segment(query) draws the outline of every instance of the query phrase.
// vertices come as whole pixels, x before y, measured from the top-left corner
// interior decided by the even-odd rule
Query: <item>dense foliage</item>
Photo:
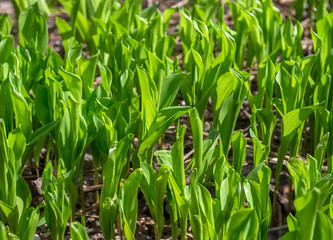
[[[70,22],[56,17],[56,25],[61,35],[65,54],[63,58],[48,45],[48,30],[47,23],[50,9],[44,1],[13,0],[17,15],[19,38],[18,46],[14,48],[14,37],[11,33],[13,22],[6,13],[0,17],[0,239],[32,240],[38,226],[46,223],[54,240],[63,239],[68,221],[72,239],[89,239],[83,225],[77,222],[75,205],[79,196],[84,202],[82,185],[84,156],[88,149],[92,154],[95,174],[98,182],[98,170],[102,170],[103,186],[96,199],[100,204],[99,220],[102,233],[107,240],[115,238],[115,228],[118,227],[127,239],[135,239],[138,204],[137,192],[141,189],[155,223],[155,238],[160,239],[165,224],[164,207],[168,204],[173,238],[186,239],[189,225],[195,239],[266,239],[271,222],[276,218],[280,175],[285,162],[294,188],[296,214],[287,217],[289,231],[281,239],[333,239],[333,140],[332,136],[333,112],[333,86],[331,78],[333,69],[333,13],[327,12],[333,1],[308,1],[309,7],[318,9],[311,17],[312,27],[311,32],[314,54],[304,56],[302,46],[303,28],[300,24],[306,1],[296,1],[295,8],[298,21],[284,20],[280,12],[270,0],[227,0],[225,5],[216,0],[194,0],[193,4],[180,9],[167,9],[162,13],[153,6],[142,9],[142,0],[126,0],[121,5],[118,1],[96,0],[59,1],[70,16]],[[42,148],[47,149],[42,179],[43,203],[36,207],[31,206],[31,193],[28,185],[22,176],[26,164],[31,162],[38,167]],[[235,131],[236,122],[245,98],[251,109],[251,139],[244,138],[242,130]],[[189,167],[184,165],[184,138],[187,131],[192,135],[194,152]],[[268,162],[273,135],[280,135],[277,160],[273,174]],[[174,124],[177,138],[170,151],[162,149],[165,130]],[[213,122],[207,137],[203,139],[203,124],[208,103],[213,115]],[[253,170],[245,174],[242,170],[247,153],[249,139],[253,149]],[[178,33],[168,34],[169,22],[175,11],[179,11]],[[225,9],[230,9],[234,25],[232,29],[224,20]],[[174,49],[179,38],[181,42],[182,54],[181,64]],[[274,193],[270,195],[271,178],[275,180]],[[188,118],[187,126],[181,126],[180,117]],[[96,77],[100,77],[102,84],[94,85]],[[133,138],[138,138],[138,147],[133,147]],[[179,104],[179,96],[185,101],[185,107]],[[90,57],[84,58],[82,52],[87,51]],[[306,149],[306,160],[300,156]],[[212,186],[215,192],[208,191],[208,186]],[[304,142],[304,134],[310,135]]]

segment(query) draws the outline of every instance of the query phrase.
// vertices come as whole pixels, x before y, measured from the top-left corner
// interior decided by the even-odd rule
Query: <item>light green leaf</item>
[[[70,231],[71,237],[72,239],[83,240],[88,240],[89,238],[87,233],[84,227],[81,223],[77,222],[72,222],[70,225]]]
[[[48,42],[48,34],[47,19],[45,15],[41,12],[39,7],[37,3],[36,3],[31,6],[23,11],[20,15],[18,21],[19,33],[19,41],[21,45],[25,47],[33,40],[36,50],[38,50],[43,54],[45,53],[47,48]]]

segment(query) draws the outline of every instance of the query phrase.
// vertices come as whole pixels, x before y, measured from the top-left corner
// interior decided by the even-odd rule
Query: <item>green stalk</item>
[[[115,232],[113,230],[111,239],[115,240],[116,239],[115,236]]]
[[[99,174],[97,168],[97,166],[95,166],[94,169],[94,185],[97,185],[99,181]],[[99,202],[99,192],[97,189],[95,192],[95,203],[98,204]]]
[[[147,163],[152,166],[153,155],[155,146],[154,144],[148,151],[147,156]]]
[[[45,160],[45,166],[47,164],[50,158],[51,148],[52,150],[52,145],[50,143],[50,139],[48,142],[46,155]]]
[[[83,169],[81,169],[80,174],[80,197],[81,203],[82,213],[84,217],[86,213],[85,204],[84,194],[83,185]]]
[[[120,215],[118,215],[117,220],[118,231],[120,236],[120,239],[123,240],[124,240],[123,233],[122,224],[122,220]]]
[[[288,200],[287,213],[289,214],[291,212],[292,200],[292,195],[293,197],[292,190],[292,180],[290,176],[289,181],[289,187]]]
[[[160,137],[158,142],[159,144],[159,150],[163,150],[164,148],[164,141],[165,133],[163,133],[161,137]]]
[[[71,213],[69,221],[69,223],[71,223],[75,221],[75,215],[76,211],[75,210],[75,204],[73,204],[74,205],[73,207],[72,204],[71,204],[70,204],[71,206]],[[71,203],[72,203],[73,196],[71,193],[69,197],[70,199],[70,203]]]
[[[329,155],[327,158],[328,173],[332,173],[333,171],[333,155]]]
[[[54,176],[56,177],[58,173],[59,157],[60,159],[57,145],[55,142],[52,142],[53,147],[54,161]]]
[[[273,203],[272,218],[272,222],[273,226],[276,226],[277,214],[277,191],[278,190],[274,189],[273,198]]]

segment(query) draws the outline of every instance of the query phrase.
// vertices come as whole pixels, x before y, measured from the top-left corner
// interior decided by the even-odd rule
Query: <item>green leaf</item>
[[[118,214],[118,205],[119,205],[117,196],[115,196],[115,197],[111,199],[110,197],[105,198],[103,202],[100,203],[101,207],[100,208],[100,216],[99,214],[100,219],[102,232],[106,240],[107,239],[112,239],[114,229],[114,225],[116,221]]]
[[[164,197],[165,191],[169,176],[170,170],[166,165],[162,165],[159,170],[159,174],[158,175],[152,167],[146,163],[142,163],[141,166],[143,173],[140,184],[140,187],[144,195],[147,202],[152,215],[155,221],[155,229],[158,240],[159,238],[160,240],[164,225],[164,218],[163,214],[164,210]]]
[[[234,71],[231,73],[227,73],[221,76],[221,77],[217,84],[218,86],[216,90],[217,98],[214,103],[215,107],[214,116],[214,127],[219,130],[220,136],[220,140],[223,147],[223,152],[227,157],[228,153],[232,135],[240,109],[244,100],[248,88],[247,83],[245,78],[241,72]],[[224,87],[227,86],[227,88]]]
[[[4,14],[0,16],[0,32],[2,35],[3,36],[10,35],[12,28],[13,23],[9,15],[7,14],[9,13],[4,13]]]
[[[102,82],[102,86],[105,90],[107,92],[110,94],[111,94],[112,79],[113,79],[112,73],[109,68],[100,62],[98,62],[99,71],[101,75]]]
[[[63,78],[65,82],[67,88],[72,94],[74,98],[77,102],[81,102],[82,98],[82,94],[83,84],[81,79],[78,75],[65,71],[61,66],[61,71],[60,69],[59,73]]]
[[[38,119],[42,124],[46,124],[50,122],[51,120],[51,115],[48,101],[49,99],[49,90],[47,86],[42,85],[38,85],[36,91],[34,101],[35,99],[35,104],[36,114],[38,118]]]
[[[99,51],[97,54],[89,58],[84,60],[81,64],[81,61],[78,68],[79,69],[79,73],[80,73],[82,77],[83,91],[84,99],[89,99],[89,98],[91,94],[94,89],[94,85],[96,68],[97,61],[99,56]]]
[[[131,143],[134,135],[128,135],[120,140],[118,144],[114,148],[110,148],[108,158],[106,162],[103,166],[103,184],[100,197],[100,219],[101,227],[103,234],[106,239],[111,239],[113,235],[114,227],[119,211],[119,196],[118,198],[120,182],[125,166],[129,165],[129,153],[131,149]]]
[[[114,195],[118,194],[119,184],[122,176],[121,175],[123,168],[127,165],[128,157],[128,153],[131,148],[131,143],[134,136],[130,134],[125,137],[119,141],[115,148],[110,148],[108,157],[107,161],[104,165],[103,172],[103,181],[104,183],[101,194],[101,201],[103,202],[106,197],[114,198]],[[112,169],[112,171],[109,170]]]
[[[320,178],[321,173],[318,171],[318,167],[317,160],[310,155],[308,153],[307,158],[309,168],[310,186],[312,186],[316,183],[317,183]]]
[[[42,184],[41,189],[42,193],[46,193],[47,189],[47,188],[49,184],[52,180],[53,175],[52,170],[52,162],[48,162],[45,167],[43,172],[42,179]]]
[[[331,77],[326,74],[320,78],[316,86],[314,91],[313,102],[314,104],[324,102],[323,107],[323,108],[328,109],[331,104],[331,99],[329,95],[331,82]],[[319,144],[320,146],[323,139],[321,140],[324,129],[324,127],[321,120],[320,112],[315,112],[314,121],[315,119],[314,128],[314,144],[315,146]]]
[[[186,131],[185,126],[182,126],[177,132],[177,139],[172,148],[171,152],[163,150],[155,152],[155,155],[159,163],[166,165],[170,168],[171,172],[167,189],[167,195],[170,208],[171,206],[172,229],[172,233],[173,237],[178,236],[179,234],[179,228],[180,226],[181,232],[181,238],[184,239],[187,233],[188,209],[184,197],[184,192],[186,184],[185,180],[184,163],[184,135]],[[179,220],[179,226],[178,225]]]
[[[34,239],[37,228],[37,226],[39,218],[39,207],[35,208],[29,207],[31,208],[26,208],[23,214],[20,219],[16,234],[19,239],[24,240],[30,240]]]
[[[163,31],[166,32],[167,32],[170,20],[171,20],[173,14],[176,10],[176,8],[168,8],[164,10],[163,15]]]
[[[120,203],[124,224],[124,232],[126,239],[135,239],[134,237],[136,226],[138,207],[138,200],[137,195],[138,189],[143,172],[143,169],[136,169],[131,174],[124,182],[121,188],[120,197]]]
[[[296,65],[294,65],[292,69],[292,74],[290,74],[283,66],[281,70],[282,71],[279,71],[276,77],[276,81],[278,84],[281,90],[282,99],[283,105],[283,114],[285,114],[293,110],[301,107],[302,105],[303,98],[302,93],[301,80],[302,82],[301,76],[301,72],[300,68]]]
[[[11,54],[14,50],[14,38],[11,36],[7,36],[9,37],[4,37],[4,38],[0,40],[0,63],[3,64],[7,63],[8,65],[9,56],[10,58]]]
[[[149,81],[149,76],[142,70],[138,68],[137,69],[137,70],[139,82],[141,94],[141,102],[142,116],[141,114],[142,122],[143,127],[142,125],[141,139],[146,139],[152,131],[150,130],[157,113],[157,111],[156,106],[153,100],[153,97],[150,90],[152,88],[157,88],[155,87],[153,82]]]
[[[194,44],[195,42],[192,40],[196,39],[196,33],[195,31],[193,22],[191,18],[186,14],[184,10],[181,9],[180,11],[181,27],[180,35],[182,40],[183,45],[186,45],[185,52],[191,48]]]
[[[70,204],[65,190],[65,169],[62,169],[63,165],[62,161],[59,162],[57,179],[52,176],[52,164],[50,160],[47,167],[48,170],[43,173],[42,179],[47,181],[43,185],[42,189],[46,189],[43,193],[46,204],[44,208],[44,212],[45,220],[51,233],[52,239],[62,239],[65,233],[65,229],[71,212]],[[46,174],[44,178],[44,173]]]
[[[0,199],[0,207],[2,211],[5,215],[7,217],[16,210],[15,209],[15,208],[10,206],[2,201]]]
[[[32,40],[34,44],[37,51],[38,50],[43,54],[45,53],[47,48],[48,42],[48,34],[47,19],[45,15],[41,12],[39,7],[37,3],[36,3],[31,6],[23,11],[20,15],[18,20],[19,34],[19,41],[22,46],[26,47]]]
[[[282,55],[282,59],[295,59],[303,56],[303,54],[301,42],[303,33],[303,28],[299,22],[297,21],[294,28],[292,22],[290,18],[287,18],[284,22],[281,27],[281,33]]]
[[[46,137],[60,124],[61,120],[59,119],[57,120],[49,123],[45,125],[34,131],[34,132],[31,136],[29,141],[26,145],[26,147],[24,153],[22,157],[22,167],[23,165],[24,166],[27,159],[30,155],[36,145],[42,139]],[[23,167],[22,168],[21,170],[23,171]]]
[[[217,57],[214,60],[212,64],[212,68],[216,65],[221,64],[222,68],[222,73],[224,73],[228,72],[230,67],[232,67],[235,56],[236,46],[234,38],[222,28],[221,34],[222,42],[222,46],[221,51]]]
[[[160,96],[161,96],[161,92],[165,89],[162,89],[162,81],[165,74],[165,64],[156,56],[149,51],[147,51],[148,55],[148,71],[149,75],[153,80],[156,86],[157,90],[157,95]]]
[[[20,127],[18,127],[11,132],[9,133],[8,138],[9,147],[12,149],[15,156],[15,160],[19,162],[26,148],[26,139]]]
[[[233,166],[235,170],[238,174],[241,174],[241,172],[246,156],[246,145],[247,143],[244,136],[243,137],[243,132],[242,130],[238,130],[232,137],[232,141],[233,157]]]
[[[265,108],[261,108],[263,109],[257,109],[253,114],[251,117],[253,116],[253,117],[256,121],[258,125],[257,127],[258,129],[258,138],[262,140],[264,145],[270,146],[275,127],[277,120],[276,121],[276,116],[272,110]],[[255,130],[255,123],[251,121],[251,128]],[[251,118],[250,121],[252,120]]]
[[[191,124],[193,138],[194,158],[194,163],[193,168],[196,168],[198,171],[198,178],[201,174],[202,168],[203,148],[203,137],[202,139],[203,133],[203,125],[198,113],[196,109],[194,108],[189,111],[189,116]]]
[[[271,170],[266,164],[262,164],[262,165],[257,173],[258,181],[260,185],[259,186],[260,192],[257,197],[259,200],[256,207],[254,207],[258,215],[258,216],[260,223],[260,233],[262,238],[265,239],[267,238],[268,230],[270,226],[272,212],[271,209],[271,200],[269,195],[270,189]],[[248,182],[252,183],[251,181]]]
[[[156,188],[157,192],[157,202],[158,206],[157,211],[157,216],[158,234],[159,238],[161,237],[164,226],[165,221],[164,216],[164,202],[165,190],[168,182],[170,171],[170,169],[166,166],[161,166],[161,168],[159,170],[159,174],[157,180]]]
[[[28,139],[29,139],[32,132],[32,120],[30,107],[29,107],[27,102],[20,91],[15,85],[14,81],[18,80],[17,77],[10,73],[10,80],[11,96],[13,104],[13,107],[16,119],[16,126],[21,125],[22,131],[27,140]]]
[[[228,172],[228,176],[223,181],[220,187],[219,197],[221,204],[221,209],[223,212],[223,216],[226,222],[229,219],[231,214],[233,210],[235,210],[239,209],[240,190],[239,187],[240,183],[239,182],[240,178],[236,171],[233,169]]]
[[[204,77],[206,70],[202,59],[200,55],[196,50],[192,49],[185,56],[184,63],[185,61],[186,70],[190,73],[189,76],[182,81],[180,87],[182,94],[187,105],[194,107],[199,99],[197,95],[199,91],[203,90],[204,82]]]
[[[310,190],[315,188],[319,190],[321,194],[320,198],[319,199],[319,207],[323,207],[330,199],[329,198],[331,197],[331,193],[333,190],[333,174],[328,174],[315,183],[310,189]]]
[[[10,83],[8,79],[3,82],[2,83],[0,89],[0,101],[6,102],[8,104],[6,104],[0,108],[0,118],[4,121],[6,129],[6,132],[8,132],[12,131],[13,127],[13,121],[12,117],[14,113],[12,112],[14,111],[11,99],[11,96]]]
[[[172,162],[169,166],[166,162],[164,164],[168,165],[172,171],[174,177],[180,189],[184,190],[184,189],[186,185],[185,181],[184,164],[184,138],[186,131],[186,127],[182,125],[177,132],[177,139],[176,141],[173,145],[171,150]]]
[[[72,239],[83,240],[88,240],[89,238],[87,233],[84,227],[81,223],[77,222],[72,222],[70,225],[70,234]]]
[[[296,212],[296,216],[298,224],[298,225],[301,230],[299,233],[300,235],[300,239],[313,239],[314,235],[317,211],[319,204],[320,191],[315,188],[311,190],[305,195],[300,198],[297,198],[294,203],[295,204]]]
[[[216,87],[217,82],[220,75],[221,67],[217,66],[207,71],[207,73],[204,77],[199,85],[201,89],[197,89],[198,91],[196,95],[197,100],[195,102],[195,106],[197,109],[200,117],[203,119],[207,104],[211,95],[215,93],[213,91]]]
[[[8,237],[7,229],[6,228],[2,222],[0,220],[0,239],[5,240],[9,240]]]
[[[75,66],[74,65],[82,56],[82,44],[75,46],[69,49],[68,53],[67,51],[67,56],[68,60],[71,65],[71,66]]]
[[[76,15],[74,31],[77,29],[80,36],[83,41],[87,43],[87,45],[89,52],[94,53],[95,48],[94,50],[93,42],[91,37],[92,33],[91,23],[80,11],[76,11]],[[75,10],[76,9],[72,10],[75,11]]]
[[[317,215],[316,224],[313,237],[314,236],[317,237],[317,236],[322,239],[331,239],[333,236],[333,225],[331,221],[327,215],[320,211],[317,211]]]
[[[213,161],[214,157],[213,156],[217,146],[218,136],[219,135],[218,131],[214,130],[209,133],[208,137],[204,140],[203,145],[203,153],[202,166],[202,170],[200,171],[201,175],[199,181],[201,182],[205,176],[209,168],[213,168],[215,163]],[[205,182],[210,181],[207,177],[209,174],[206,177]]]
[[[315,158],[318,162],[318,164],[317,168],[321,171],[326,152],[327,144],[329,136],[329,132],[322,137],[320,141],[316,147],[315,152]]]
[[[140,145],[138,152],[140,153],[154,145],[156,142],[171,124],[180,117],[185,114],[190,110],[190,107],[174,106],[176,107],[169,107],[158,111],[156,116],[152,125],[152,130],[153,128],[152,134],[143,141]]]
[[[16,166],[15,156],[13,152],[9,147],[9,145],[6,134],[6,128],[3,120],[1,118],[0,121],[0,168],[1,166],[0,183],[0,199],[6,204],[15,206],[14,202],[16,198],[16,178],[15,174]]]
[[[250,209],[241,209],[241,210],[234,212],[231,216],[229,221],[228,221],[225,239],[237,239],[241,236],[246,239],[253,239],[253,240],[258,238],[259,227],[259,223],[258,218],[254,210]]]
[[[61,35],[64,47],[65,52],[68,52],[69,50],[69,40],[72,39],[73,41],[73,36],[72,29],[66,21],[58,17],[56,17],[55,20],[57,27]]]
[[[18,213],[18,216],[20,219],[25,210],[29,207],[31,203],[31,198],[32,200],[30,189],[28,185],[23,178],[24,177],[18,176],[16,178],[16,205]]]
[[[286,164],[288,164],[288,169],[291,175],[293,184],[294,184],[295,190],[295,198],[298,198],[305,195],[306,194],[309,187],[307,183],[307,168],[304,162],[298,158],[294,158]]]
[[[208,190],[204,187],[197,183],[196,180],[192,181],[190,179],[190,185],[186,187],[185,192],[187,203],[189,207],[189,216],[193,234],[197,239],[217,239],[217,234],[215,230],[214,222],[213,205],[212,199],[210,194]],[[193,176],[193,179],[198,179],[198,176]],[[195,170],[191,173],[196,175]]]
[[[174,101],[177,95],[181,82],[187,75],[183,73],[176,73],[168,76],[165,76],[162,81],[161,92],[159,102],[159,109],[162,109],[170,106]]]
[[[184,136],[186,132],[186,128],[187,127],[183,126],[177,131],[177,139],[175,143],[173,144],[171,152],[162,150],[161,151],[157,151],[156,150],[155,155],[157,159],[161,164],[166,165],[170,168],[172,174],[179,188],[180,189],[184,189],[186,185],[185,181],[184,164]]]
[[[259,165],[262,162],[267,160],[270,152],[270,147],[261,143],[260,141],[252,130],[251,128],[250,130],[250,134],[252,138],[253,144],[253,162],[255,167]]]
[[[299,129],[300,126],[306,119],[314,110],[318,109],[319,105],[313,105],[311,106],[310,106],[294,110],[290,112],[289,112],[282,117],[281,128],[281,144],[278,151],[278,160],[277,164],[276,177],[275,189],[276,191],[278,186],[280,174],[285,156],[290,145],[291,141],[295,134]],[[295,143],[293,144],[297,144],[299,143]]]
[[[292,232],[296,230],[297,230],[297,219],[290,213],[287,218],[287,222],[289,231]]]

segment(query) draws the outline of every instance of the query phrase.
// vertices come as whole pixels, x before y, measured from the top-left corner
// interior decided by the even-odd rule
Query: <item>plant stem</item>
[[[276,226],[277,214],[277,189],[274,189],[273,198],[273,203],[272,218],[272,222],[273,226]]]
[[[163,133],[161,137],[160,137],[158,142],[159,144],[159,150],[163,150],[164,148],[164,140],[165,134]]]
[[[85,205],[84,193],[83,186],[83,169],[81,169],[80,174],[80,194],[81,206],[83,215],[85,216],[86,212]]]
[[[46,166],[50,158],[51,148],[52,150],[52,145],[50,141],[52,140],[49,140],[48,142],[46,155],[45,160],[45,166]]]
[[[98,163],[94,168],[94,185],[97,185],[99,181],[99,175],[97,167]],[[98,204],[99,202],[99,192],[97,189],[95,192],[95,203]]]
[[[124,240],[123,232],[122,225],[122,219],[120,215],[118,217],[119,221],[118,222],[118,227],[121,240]]]
[[[289,178],[289,187],[288,200],[287,213],[289,214],[291,212],[292,200],[293,193],[292,190],[292,180],[293,179]]]
[[[75,203],[74,206],[71,204],[71,213],[69,223],[71,223],[75,221],[75,214],[76,216],[75,211]],[[75,196],[70,195],[69,197],[70,199],[74,197]],[[72,202],[71,200],[70,203]]]
[[[156,222],[154,229],[155,240],[156,238],[158,240],[159,239],[158,236],[158,226]]]
[[[34,169],[34,165],[32,159],[33,155],[32,157],[32,153],[29,158],[29,162],[31,169]]]
[[[147,156],[147,165],[148,163],[151,167],[152,166],[153,154],[155,146],[156,145],[152,146],[148,151]]]

